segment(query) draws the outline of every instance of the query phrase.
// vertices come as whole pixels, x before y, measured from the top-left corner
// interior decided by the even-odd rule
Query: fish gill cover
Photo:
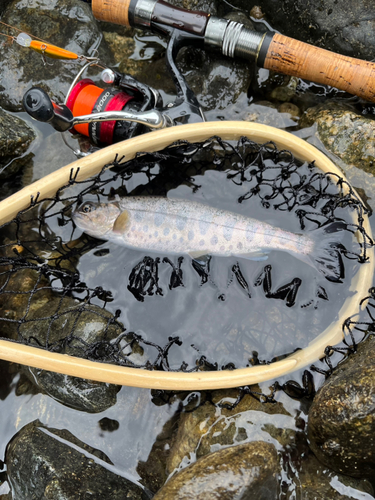
[[[43,200],[33,199],[29,207],[3,226],[0,250],[0,322],[2,337],[16,342],[99,361],[140,368],[184,371],[232,369],[281,359],[306,345],[337,319],[337,314],[348,295],[351,278],[367,258],[366,252],[372,242],[363,228],[363,216],[368,212],[351,187],[336,175],[322,173],[314,165],[300,162],[289,151],[279,151],[273,143],[258,145],[245,137],[234,143],[215,138],[196,144],[180,141],[156,153],[140,153],[131,161],[118,157],[97,176],[81,182],[76,181],[73,174],[69,184],[59,189],[53,198]],[[342,279],[332,283],[316,270],[284,252],[272,251],[267,261],[253,261],[238,257],[205,256],[197,259],[184,255],[161,254],[126,248],[88,236],[76,227],[71,214],[85,201],[111,201],[128,196],[157,195],[196,201],[258,219],[295,233],[310,233],[337,221],[342,229],[332,235],[338,244],[337,259]],[[371,296],[365,299],[367,316],[348,319],[341,326],[345,337],[351,337],[351,343],[335,350],[345,355],[355,348],[354,331],[358,331],[362,338],[373,324]],[[326,346],[328,368],[334,347]]]

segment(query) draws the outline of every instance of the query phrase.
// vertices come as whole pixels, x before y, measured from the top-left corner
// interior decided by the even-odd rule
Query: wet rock
[[[209,13],[212,15],[216,15],[217,11],[216,4],[216,0],[171,0],[167,2],[175,6],[190,10],[200,11]]]
[[[22,428],[14,437],[8,445],[5,460],[7,467],[8,478],[12,488],[13,500],[25,500],[54,499],[67,500],[80,498],[101,499],[105,498],[143,500],[150,498],[140,486],[120,475],[106,455],[99,450],[94,449],[79,440],[67,430],[50,429],[44,426],[38,421],[34,421]]]
[[[2,21],[23,30],[52,44],[72,51],[80,55],[92,56],[98,48],[100,58],[108,64],[112,63],[111,54],[106,45],[102,40],[102,35],[89,5],[77,0],[32,0],[26,3],[22,0],[14,0],[9,5],[3,15]],[[42,57],[38,53],[20,46],[16,43],[2,45],[1,52],[2,63],[0,67],[0,105],[5,109],[12,111],[22,111],[22,99],[26,90],[33,86],[40,86],[56,101],[63,102],[66,93],[72,81],[83,63],[66,63],[62,61],[48,59],[48,63],[44,64]]]
[[[267,500],[276,499],[278,486],[276,477],[278,470],[278,461],[276,449],[272,444],[260,441],[248,443],[219,450],[200,459],[171,478],[155,496],[155,500],[186,500],[194,498],[198,500],[207,500],[217,498],[228,500],[235,498],[254,498]]]
[[[25,154],[35,137],[35,135],[31,128],[21,119],[17,117],[5,112],[0,108],[0,180],[12,178],[21,170],[24,165],[30,161],[30,157]]]
[[[286,83],[283,85],[275,87],[271,92],[270,97],[274,99],[278,100],[282,102],[288,102],[295,96],[299,80],[297,77],[290,77],[286,79]]]
[[[316,123],[316,135],[328,150],[336,155],[347,164],[350,164],[371,173],[375,172],[375,165],[374,161],[375,151],[375,121],[358,114],[354,111],[346,107],[334,103],[329,105],[321,105],[307,110],[300,123],[301,127],[308,127]]]
[[[118,65],[120,73],[129,74],[141,82],[159,90],[163,90],[167,93],[175,94],[175,87],[172,79],[166,67],[164,55],[166,42],[156,35],[151,35],[139,30],[135,30],[125,34],[105,31],[104,36],[113,54],[114,59]]]
[[[312,0],[285,0],[281,2],[277,0],[263,0],[261,4],[262,10],[274,29],[279,30],[283,34],[311,44],[315,44],[323,48],[344,54],[371,60],[375,49],[375,4],[370,0],[323,0],[318,3]],[[255,6],[260,4],[258,0],[233,0],[231,4],[241,8],[247,13]]]
[[[251,71],[249,62],[236,61],[225,57],[216,52],[203,51],[198,49],[189,48],[182,51],[178,59],[178,64],[182,71],[190,87],[196,95],[199,102],[205,110],[222,110],[236,102],[241,95],[246,94],[251,82]],[[251,28],[252,24],[246,16],[241,13],[235,12],[225,17],[237,22],[241,22],[247,27]]]
[[[351,356],[337,368],[318,392],[309,411],[308,434],[311,448],[320,461],[334,470],[355,477],[373,479],[375,468],[375,374],[375,342],[372,337],[359,345],[357,353]]]
[[[137,472],[142,479],[142,483],[151,491],[156,492],[163,486],[167,479],[166,461],[169,454],[171,440],[176,427],[179,415],[175,415],[165,423],[161,432],[157,436],[148,457],[146,461],[139,461],[137,467]]]
[[[113,315],[93,304],[87,309],[72,299],[60,299],[56,297],[46,304],[29,312],[26,323],[21,326],[20,333],[24,339],[32,339],[43,347],[48,343],[49,348],[73,356],[84,357],[87,351],[95,344],[95,349],[90,351],[93,358],[109,347],[109,341],[121,334],[122,328],[117,324],[113,324]],[[79,410],[94,413],[103,411],[114,405],[120,386],[92,381],[30,367],[24,367],[25,373],[38,388],[63,404]]]
[[[297,498],[301,498],[304,500],[350,500],[356,498],[362,498],[361,492],[366,494],[362,497],[368,500],[373,497],[374,491],[370,483],[366,480],[360,480],[339,474],[331,470],[319,462],[311,452],[297,459],[298,463],[294,462],[293,467],[285,467],[285,472],[291,480],[287,491],[284,491],[284,499],[291,500]]]
[[[241,401],[233,410],[219,407],[207,402],[193,411],[181,414],[176,432],[172,442],[166,465],[169,474],[178,468],[186,466],[194,456],[200,458],[223,446],[231,445],[245,441],[274,438],[276,443],[291,444],[295,438],[295,428],[293,419],[284,408],[281,403],[262,403],[249,395],[245,395]],[[237,391],[215,391],[213,401],[214,403],[231,404],[235,401]]]
[[[0,283],[4,288],[5,293],[0,293],[0,323],[2,336],[17,340],[19,335],[19,325],[18,321],[25,315],[27,310],[37,309],[47,303],[51,298],[51,292],[49,282],[44,276],[40,276],[38,272],[33,269],[19,267],[16,272],[11,273],[8,277],[6,273],[12,264],[1,266],[2,277]],[[10,252],[13,248],[18,249],[16,244],[12,247],[9,247]],[[32,294],[32,300],[29,307],[29,302]]]
[[[243,110],[242,115],[242,119],[245,121],[254,122],[279,128],[284,129],[291,127],[297,127],[299,119],[298,114],[299,112],[298,107],[290,103],[285,103],[277,108],[276,105],[267,101],[261,101],[257,103],[252,103]]]

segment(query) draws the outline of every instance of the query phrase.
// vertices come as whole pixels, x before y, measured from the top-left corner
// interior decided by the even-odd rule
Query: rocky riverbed
[[[375,445],[374,441],[375,387],[374,291],[370,289],[357,330],[347,329],[347,340],[314,367],[272,382],[240,389],[205,392],[177,392],[140,390],[69,377],[0,361],[0,500],[93,498],[171,499],[341,499],[375,499]],[[325,152],[342,170],[370,209],[374,208],[375,105],[336,90],[278,74],[192,47],[180,52],[177,63],[209,120],[236,120],[267,124],[295,133]],[[61,103],[78,68],[73,64],[56,61],[45,63],[41,56],[0,36],[0,157],[1,199],[75,159],[74,153],[48,125],[34,123],[22,110],[22,96],[31,86],[40,86]],[[64,48],[88,55],[98,54],[103,61],[159,90],[166,100],[173,100],[174,85],[164,63],[166,41],[154,34],[98,22],[93,17],[89,5],[79,0],[8,0],[0,4],[0,20]],[[375,6],[368,0],[326,0],[320,2],[264,0],[261,5],[254,0],[172,0],[175,5],[208,12],[237,21],[264,33],[270,25],[284,34],[344,54],[370,60],[375,59]],[[52,295],[47,277],[40,279],[35,269],[28,267],[11,274],[10,285],[22,295],[0,294],[0,309],[8,321],[1,323],[0,337],[15,339],[19,333],[42,345],[45,338],[64,353],[78,355],[83,344],[109,342],[117,337],[123,326],[113,315],[95,305],[82,311],[79,300]],[[0,273],[0,288],[10,284],[4,276],[10,269],[6,259],[23,248],[0,247],[4,275]],[[27,228],[34,235],[31,252],[46,255],[35,226]],[[74,329],[76,338],[66,346],[61,343],[62,333]],[[1,235],[2,246],[16,236],[3,229]],[[20,326],[13,318],[29,314],[30,322]],[[141,351],[137,343],[132,343],[134,357]],[[37,320],[56,314],[55,322]],[[75,265],[74,259],[66,263],[67,269]],[[30,289],[37,299],[30,303]],[[69,137],[69,142],[76,148],[77,141]],[[98,72],[89,76],[98,82]]]

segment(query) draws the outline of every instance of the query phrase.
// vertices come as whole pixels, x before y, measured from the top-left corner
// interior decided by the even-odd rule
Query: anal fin
[[[264,261],[268,259],[268,252],[260,251],[256,252],[255,252],[240,254],[236,254],[237,257],[255,261]]]

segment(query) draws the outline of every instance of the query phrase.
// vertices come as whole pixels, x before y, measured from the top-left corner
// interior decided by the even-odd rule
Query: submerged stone
[[[100,349],[105,350],[109,345],[110,340],[117,337],[121,332],[119,325],[112,324],[113,315],[93,304],[86,310],[78,303],[72,299],[60,299],[55,297],[46,304],[32,311],[27,317],[27,322],[22,325],[20,332],[24,339],[32,338],[42,346],[49,345],[59,352],[73,356],[84,357],[86,352],[95,344],[99,354]],[[79,410],[94,413],[103,411],[114,405],[120,386],[88,380],[30,367],[24,367],[25,373],[40,390],[65,405]],[[91,356],[95,356],[95,352],[91,352]]]
[[[115,468],[107,456],[102,452],[89,446],[78,439],[67,430],[54,429],[46,427],[38,421],[34,421],[22,428],[8,444],[5,461],[7,468],[8,479],[12,489],[12,500],[35,500],[46,499],[73,500],[80,498],[121,500],[125,498],[133,500],[146,500],[150,497],[141,486],[122,476],[120,471]]]
[[[371,337],[358,346],[358,351],[342,363],[338,367],[318,392],[309,411],[308,434],[311,448],[320,461],[336,471],[353,477],[373,479],[375,467],[375,340]]]
[[[155,496],[154,500],[188,500],[192,499],[207,500],[218,498],[225,500],[253,498],[260,500],[267,500],[276,499],[278,486],[277,482],[278,462],[277,453],[274,445],[260,441],[256,441],[219,450],[200,459],[171,478]]]
[[[221,447],[235,444],[250,440],[269,439],[271,435],[275,438],[275,442],[289,443],[294,440],[294,420],[284,408],[281,403],[262,403],[249,395],[245,395],[239,404],[232,410],[218,407],[208,401],[193,411],[181,414],[178,424],[178,428],[173,439],[166,463],[169,475],[175,470],[184,466],[190,461],[192,457],[200,458]],[[230,404],[234,402],[236,397],[236,391],[225,390],[223,391],[215,391],[213,400],[216,404],[220,402]]]
[[[351,500],[361,498],[368,500],[373,497],[374,491],[369,481],[365,480],[360,480],[337,473],[319,462],[311,452],[298,457],[293,467],[288,467],[288,474],[292,481],[285,493],[285,500],[291,500],[297,498],[305,500]]]

